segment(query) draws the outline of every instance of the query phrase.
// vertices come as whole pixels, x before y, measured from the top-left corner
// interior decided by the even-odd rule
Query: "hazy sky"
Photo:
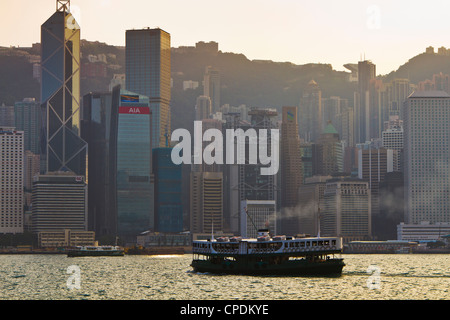
[[[219,43],[219,50],[244,54],[249,59],[260,59],[281,62],[288,61],[296,64],[317,63],[329,63],[337,70],[345,70],[343,64],[356,63],[363,57],[376,63],[378,74],[385,74],[396,69],[414,56],[424,51],[427,46],[450,47],[450,1],[446,0],[313,0],[159,0],[71,0],[72,11],[80,25],[82,39],[105,42],[112,45],[125,45],[125,30],[158,27],[170,33],[172,47],[192,46],[199,41],[215,41]],[[56,10],[56,0],[0,0],[0,46],[27,46],[40,41],[40,25]]]

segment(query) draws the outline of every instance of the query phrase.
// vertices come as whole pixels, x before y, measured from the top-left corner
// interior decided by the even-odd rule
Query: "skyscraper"
[[[0,126],[5,127],[15,127],[14,111],[14,106],[6,106],[5,104],[1,104],[3,105],[0,105]]]
[[[404,105],[404,156],[405,224],[418,224],[424,221],[434,224],[441,222],[450,222],[450,154],[449,150],[450,138],[448,127],[450,120],[450,95],[443,91],[426,91],[422,92],[415,92],[410,95]]]
[[[222,172],[214,172],[192,171],[190,175],[190,228],[191,232],[200,233],[207,233],[223,231],[223,176]]]
[[[300,143],[300,139],[298,134],[297,111],[297,107],[282,107],[282,114],[281,137],[281,150],[280,154],[281,164],[281,207],[296,207],[298,200],[298,190],[303,180]]]
[[[151,186],[151,161],[150,118],[149,98],[145,96],[136,94],[126,90],[121,90],[120,85],[115,87],[112,93],[111,129],[113,133],[110,138],[110,145],[113,153],[110,157],[110,166],[115,172],[111,177],[112,188],[115,192],[115,198],[110,200],[113,201],[112,208],[117,208],[117,232],[125,241],[135,241],[138,234],[153,227],[153,194]]]
[[[182,166],[174,164],[171,158],[172,148],[154,148],[152,155],[153,170],[155,185],[154,189],[155,223],[155,231],[159,232],[174,233],[183,231],[183,218],[182,195]]]
[[[24,160],[24,151],[23,147],[24,135],[24,131],[17,131],[13,128],[4,128],[0,127],[0,214],[0,233],[23,233],[24,229],[23,210],[23,182]]]
[[[171,128],[170,99],[171,99],[171,63],[170,40],[170,34],[160,29],[152,29],[148,28],[139,30],[126,30],[126,90],[148,97],[150,102],[151,118],[151,140],[152,138],[151,148],[166,147],[170,140]]]
[[[302,184],[303,178],[302,159],[300,145],[300,139],[298,134],[297,113],[297,107],[282,107],[282,113],[281,136],[281,148],[280,152],[281,166],[281,216],[282,220],[281,225],[282,231],[287,234],[293,234],[298,231],[291,228],[297,225],[298,216],[286,216],[285,211],[288,208],[295,208],[298,203],[299,188]]]
[[[57,0],[57,11],[41,26],[41,64],[42,68],[41,83],[41,106],[45,117],[41,134],[41,161],[45,161],[43,171],[71,171],[79,175],[86,175],[87,144],[80,136],[80,28],[70,11],[70,1]]]
[[[112,113],[112,96],[111,92],[94,92],[83,96],[83,113],[81,136],[88,144],[89,160],[88,164],[89,180],[88,197],[89,225],[89,230],[95,231],[98,237],[110,236],[110,239],[115,239],[117,226],[116,222],[117,216],[117,210],[115,205],[116,193],[116,178],[117,172],[115,167],[117,146],[113,142],[117,141],[117,122],[119,114],[118,111]]]
[[[199,96],[196,101],[195,112],[195,120],[199,120],[208,119],[209,117],[212,113],[211,103],[211,99],[207,96]]]
[[[216,68],[211,67],[213,66],[207,66],[205,70],[204,77],[204,96],[210,97],[211,101],[212,111],[214,113],[220,111],[220,91],[221,86],[220,81],[220,71]]]
[[[368,240],[372,237],[371,224],[371,197],[368,182],[355,179],[346,178],[342,179],[336,178],[327,181],[324,193],[324,204],[319,215],[321,236],[341,236],[345,242],[357,240]]]
[[[355,111],[354,115],[355,125],[354,127],[355,131],[355,143],[363,143],[367,140],[369,140],[370,132],[369,133],[370,125],[369,126],[370,118],[370,84],[372,79],[375,79],[376,75],[376,66],[370,61],[365,60],[358,62],[358,89],[355,95],[355,106],[354,104]]]
[[[300,138],[307,142],[315,142],[319,136],[322,131],[323,118],[322,111],[322,94],[320,88],[317,83],[313,80],[311,80],[303,94],[300,102],[299,117],[298,121],[299,125],[299,130]]]
[[[41,111],[40,104],[36,102],[34,98],[26,98],[20,102],[16,102],[14,107],[15,125],[16,129],[24,131],[24,149],[30,151],[35,154],[40,154],[39,135],[40,130],[41,126]]]

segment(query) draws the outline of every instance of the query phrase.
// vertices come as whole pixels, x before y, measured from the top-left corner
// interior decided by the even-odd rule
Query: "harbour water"
[[[203,274],[192,272],[190,265],[192,255],[97,257],[68,258],[64,255],[0,255],[0,300],[7,300],[249,300],[427,300],[450,300],[450,254],[418,254],[354,255],[346,254],[342,255],[346,264],[341,277],[333,278],[311,277],[266,277]]]

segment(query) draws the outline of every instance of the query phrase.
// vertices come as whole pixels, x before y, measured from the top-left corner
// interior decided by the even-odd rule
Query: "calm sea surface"
[[[64,255],[0,255],[0,300],[9,300],[154,300],[302,300],[392,300],[396,299],[433,300],[450,300],[450,254],[425,255],[414,254],[370,255],[342,255],[346,264],[340,278],[300,277],[264,277],[217,275],[195,273],[191,271],[190,263],[192,258],[190,254],[175,256],[142,256],[69,258]]]

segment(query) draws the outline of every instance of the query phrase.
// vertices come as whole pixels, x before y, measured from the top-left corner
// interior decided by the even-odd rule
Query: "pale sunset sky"
[[[90,41],[98,41],[113,45],[125,46],[125,31],[129,29],[154,28],[158,27],[170,33],[172,47],[193,46],[199,41],[215,41],[219,43],[219,51],[241,53],[249,59],[269,60],[299,64],[314,63],[330,63],[335,70],[347,70],[342,66],[347,63],[356,63],[363,57],[377,65],[377,74],[385,74],[396,69],[414,56],[425,51],[426,46],[450,47],[450,0],[371,0],[320,0],[316,1],[302,0],[160,0],[71,0],[71,10],[81,27],[81,37]],[[33,43],[40,42],[40,25],[56,11],[56,0],[36,0],[30,1],[0,0],[0,47],[18,46],[29,47]]]

